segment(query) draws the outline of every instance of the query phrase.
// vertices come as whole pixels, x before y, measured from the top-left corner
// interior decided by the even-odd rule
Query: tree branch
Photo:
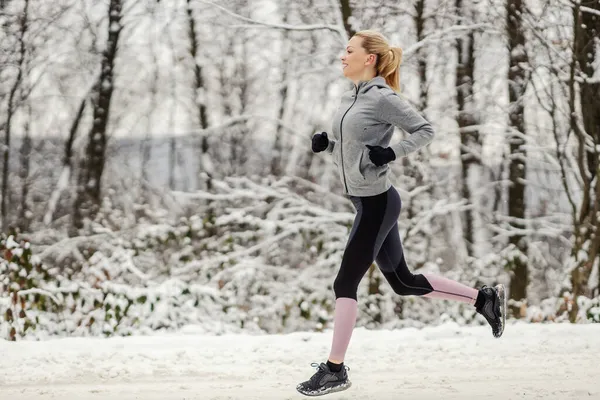
[[[339,26],[327,25],[323,24],[303,25],[277,24],[254,20],[240,15],[231,11],[224,7],[207,0],[197,0],[203,3],[216,7],[233,17],[252,24],[271,28],[288,30],[299,31],[328,30],[332,31],[338,34],[342,42],[344,41],[345,33]]]
[[[489,33],[493,33],[502,34],[494,26],[486,23],[478,23],[480,24],[464,25],[457,25],[434,33],[426,37],[422,40],[403,50],[403,57],[408,57],[417,51],[422,47],[432,42],[442,39],[452,39],[455,37],[449,35],[454,33],[457,34],[463,34],[467,32],[478,30],[485,30]]]

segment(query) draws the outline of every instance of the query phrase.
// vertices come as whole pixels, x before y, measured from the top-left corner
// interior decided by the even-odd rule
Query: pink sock
[[[337,298],[334,313],[334,328],[331,352],[330,352],[329,360],[337,363],[343,362],[352,334],[356,322],[358,309],[357,302],[356,300],[349,298]]]
[[[436,275],[428,274],[423,274],[429,282],[434,291],[425,295],[425,297],[442,299],[459,301],[474,305],[478,295],[478,290],[464,285],[460,283]]]

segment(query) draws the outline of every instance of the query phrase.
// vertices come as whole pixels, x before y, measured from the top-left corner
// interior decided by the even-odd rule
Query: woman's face
[[[343,71],[344,76],[350,79],[360,79],[360,77],[364,76],[367,69],[374,66],[376,57],[372,54],[368,54],[362,46],[363,38],[355,36],[349,40],[345,51],[341,58]]]

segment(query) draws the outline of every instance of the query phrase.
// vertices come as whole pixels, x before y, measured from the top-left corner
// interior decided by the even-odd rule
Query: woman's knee
[[[348,298],[357,299],[357,291],[358,287],[354,283],[349,281],[349,280],[339,276],[334,280],[333,288],[335,295],[336,299],[343,297]]]
[[[420,296],[427,294],[433,291],[433,289],[425,277],[420,274],[413,274],[409,272],[401,275],[394,272],[390,273],[383,273],[395,293],[402,296],[407,296],[411,295]]]

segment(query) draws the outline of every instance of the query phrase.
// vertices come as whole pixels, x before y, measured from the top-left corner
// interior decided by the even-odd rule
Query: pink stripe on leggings
[[[458,282],[447,279],[436,275],[428,274],[422,274],[428,280],[434,291],[425,295],[425,297],[459,301],[474,305],[478,295],[478,290],[464,285]]]
[[[344,361],[346,351],[347,351],[354,327],[356,322],[358,309],[357,301],[351,298],[344,298],[337,298],[334,313],[334,328],[331,351],[330,353],[329,360],[336,363],[340,363]]]

